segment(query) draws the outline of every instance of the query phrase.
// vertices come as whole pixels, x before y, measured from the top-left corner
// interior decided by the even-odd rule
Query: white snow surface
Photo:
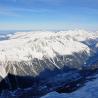
[[[55,33],[53,32],[43,31],[45,32],[40,31],[32,32],[18,32],[13,35],[7,40],[0,41],[0,62],[7,61],[27,61],[32,59],[33,58],[43,59],[41,58],[45,57],[49,58],[51,57],[55,57],[56,53],[60,55],[64,55],[73,54],[74,52],[78,53],[77,52],[85,51],[89,54],[90,52],[90,48],[86,45],[80,42],[80,41],[84,41],[91,38],[94,39],[97,37],[98,37],[98,33],[97,36],[95,34],[86,32],[87,31],[79,30],[77,31],[63,31]]]
[[[55,92],[48,93],[47,95],[46,95],[40,98],[98,98],[98,75],[96,75],[94,80],[87,82],[84,86],[77,90],[71,93],[60,93],[62,94]]]
[[[43,60],[43,58],[48,58],[48,59],[52,58],[52,59],[56,57],[56,55],[66,56],[69,55],[73,55],[75,53],[81,53],[81,55],[84,51],[89,57],[91,54],[91,48],[87,45],[81,42],[84,42],[89,39],[94,40],[96,40],[98,37],[98,33],[89,32],[84,30],[73,30],[75,31],[70,30],[68,31],[53,32],[47,31],[42,31],[24,32],[17,32],[13,35],[9,36],[9,39],[0,41],[0,71],[2,66],[4,67],[5,66],[7,62],[19,62],[24,61],[28,62],[36,58],[39,60]],[[2,73],[2,71],[1,71],[0,76],[4,77],[5,76],[8,74],[6,72]],[[53,62],[54,65],[58,68],[60,67],[58,66]],[[37,73],[36,71],[32,69],[35,72],[33,73]],[[4,71],[4,68],[3,69]]]

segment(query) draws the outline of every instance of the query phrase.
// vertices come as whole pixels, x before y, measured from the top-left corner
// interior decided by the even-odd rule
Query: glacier
[[[2,90],[7,88],[12,90],[14,85],[12,82],[16,82],[15,83],[17,87],[13,89],[17,89],[12,93],[17,96],[16,92],[22,88],[24,89],[23,93],[28,92],[28,88],[30,90],[32,94],[41,96],[55,90],[71,81],[81,79],[80,71],[83,70],[93,70],[98,68],[97,60],[98,58],[98,34],[96,31],[95,33],[90,31],[80,30],[69,30],[67,31],[60,31],[56,32],[52,31],[42,31],[22,32],[17,32],[13,34],[8,34],[6,39],[0,41],[0,82],[5,81],[4,87],[6,83],[7,87],[3,88],[3,87],[0,88],[2,92]],[[24,81],[24,85],[29,84],[32,84],[23,87],[23,81]],[[34,93],[33,89],[34,90],[36,91]],[[21,76],[22,78],[23,80],[21,80]],[[26,84],[25,83],[26,80]]]

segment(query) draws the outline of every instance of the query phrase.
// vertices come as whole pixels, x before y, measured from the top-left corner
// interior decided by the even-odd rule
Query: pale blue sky
[[[43,29],[41,30],[49,29],[53,29],[57,30],[64,29],[84,29],[91,29],[96,30],[98,27],[98,0],[0,0],[0,30],[5,30],[14,29],[18,30],[23,29],[21,30],[26,29],[24,30],[29,29],[33,30],[36,29]]]

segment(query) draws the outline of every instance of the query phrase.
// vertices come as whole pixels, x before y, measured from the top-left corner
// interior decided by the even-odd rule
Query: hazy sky
[[[14,29],[74,29],[78,28],[91,29],[97,29],[98,31],[98,0],[0,0],[0,28],[1,30]]]

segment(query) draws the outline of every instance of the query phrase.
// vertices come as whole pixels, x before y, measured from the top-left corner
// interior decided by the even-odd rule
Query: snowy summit
[[[17,92],[24,94],[25,90],[27,93],[27,97],[29,93],[33,96],[35,96],[34,95],[38,97],[44,95],[52,91],[53,97],[56,96],[54,95],[59,96],[60,94],[54,92],[55,91],[59,89],[59,87],[63,87],[64,85],[78,80],[78,81],[85,78],[85,74],[84,72],[82,76],[81,72],[85,69],[89,71],[88,69],[92,70],[98,68],[97,60],[98,56],[98,33],[90,32],[83,30],[71,30],[67,31],[61,31],[57,32],[43,31],[23,32],[15,32],[17,33],[7,35],[7,40],[5,37],[4,39],[0,41],[0,82],[4,81],[6,83],[0,88],[1,90],[5,89],[5,86],[7,87],[6,89],[15,89],[15,90],[12,94],[11,92],[8,98],[9,98],[14,95],[15,96],[20,96],[16,94],[19,93]],[[22,89],[17,89],[19,88],[25,88],[24,90],[20,91]],[[47,95],[44,97],[48,98]],[[49,95],[51,98],[51,93]],[[4,95],[6,95],[5,92]],[[16,85],[16,90],[15,88]]]
[[[0,66],[3,66],[0,70],[3,68],[7,69],[6,68],[9,64],[12,68],[13,66],[10,65],[14,65],[14,64],[18,65],[20,64],[18,63],[23,62],[24,66],[28,66],[28,65],[32,66],[32,74],[34,73],[35,76],[47,68],[51,70],[55,68],[60,69],[64,67],[66,64],[66,66],[78,68],[84,64],[88,58],[94,51],[90,46],[92,45],[92,41],[96,40],[98,37],[98,33],[89,32],[82,30],[73,30],[75,31],[70,30],[68,31],[53,32],[45,31],[26,32],[17,32],[9,37],[7,40],[4,40],[0,41]],[[35,68],[36,63],[31,63],[36,59],[37,64],[38,68],[41,67],[39,70]],[[43,60],[46,67],[44,67],[41,61],[42,60]],[[6,77],[3,75],[8,75],[6,74],[0,74],[1,77]],[[50,66],[47,66],[48,62],[51,66],[51,69]],[[96,43],[95,47],[96,49],[97,47],[97,43]],[[17,72],[13,74],[18,74]],[[9,72],[5,70],[7,72],[8,74]],[[77,56],[75,55],[76,53],[77,55]],[[60,57],[61,55],[62,59]],[[48,60],[48,61],[46,60],[47,58]],[[76,60],[77,58],[77,62]],[[19,67],[21,66],[17,66]]]

